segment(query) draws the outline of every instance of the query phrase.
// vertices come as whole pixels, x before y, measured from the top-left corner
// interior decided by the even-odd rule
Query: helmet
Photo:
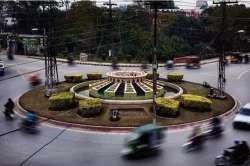
[[[234,144],[238,145],[239,143],[240,145],[240,141],[238,140],[234,140]]]

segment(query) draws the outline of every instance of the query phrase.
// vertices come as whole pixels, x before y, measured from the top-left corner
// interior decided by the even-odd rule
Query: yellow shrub
[[[168,73],[167,76],[168,81],[177,82],[182,81],[184,76],[183,74],[175,72],[170,72],[172,73]]]
[[[66,81],[66,82],[73,83],[77,82],[81,82],[82,80],[83,75],[80,73],[68,73],[64,75],[64,77]]]
[[[102,78],[102,74],[98,73],[88,73],[87,76],[88,79],[91,80],[97,80]]]
[[[180,105],[179,101],[177,101],[175,100],[162,97],[160,97],[156,99],[157,109],[157,111],[158,115],[165,116],[177,116],[179,113],[179,105]]]
[[[184,94],[183,96],[182,94],[182,102],[184,107],[198,109],[196,110],[203,111],[207,111],[211,110],[212,101],[209,99],[205,97],[201,96],[188,94]]]
[[[55,110],[57,110],[62,109],[60,110],[71,108],[77,105],[77,102],[74,97],[74,94],[69,92],[63,92],[56,94],[52,95],[49,99],[49,108]]]
[[[101,113],[102,105],[100,100],[98,99],[86,99],[84,100],[80,100],[79,103],[79,107],[78,114],[84,117],[92,117],[97,115]]]

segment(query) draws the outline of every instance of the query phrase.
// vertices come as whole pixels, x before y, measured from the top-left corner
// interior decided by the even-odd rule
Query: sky
[[[196,5],[196,0],[174,0],[176,6],[177,6],[182,9],[195,9]],[[132,0],[112,0],[112,3],[116,3],[120,5],[123,5],[132,4]],[[250,6],[250,0],[238,0],[238,3],[241,4],[245,4],[246,6]],[[110,1],[108,0],[94,0],[96,1],[98,5],[100,5],[104,3]],[[209,6],[212,5],[213,5],[213,0],[206,0]],[[214,0],[217,1],[219,0]]]

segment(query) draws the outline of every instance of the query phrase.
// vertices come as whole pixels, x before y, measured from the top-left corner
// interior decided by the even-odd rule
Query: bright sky
[[[196,6],[196,0],[174,0],[176,6],[177,6],[182,9],[194,9]],[[112,3],[116,3],[120,5],[125,5],[132,4],[133,0],[112,0]],[[250,6],[250,0],[238,0],[238,3],[241,4],[245,4],[246,6]],[[104,3],[110,1],[108,0],[94,0],[96,1],[98,5],[102,5]],[[213,4],[213,0],[209,0],[206,0],[209,6]],[[220,1],[218,0],[214,0],[215,1]],[[231,1],[233,0],[229,0]]]
[[[174,0],[176,6],[177,6],[182,9],[195,9],[196,5],[196,0]],[[133,0],[111,0],[112,3],[115,3],[119,5],[128,5],[133,3]],[[250,0],[238,0],[238,4],[244,4],[249,7],[250,5]],[[109,2],[109,0],[93,0],[91,1],[96,1],[97,3],[97,5],[102,6],[104,2]],[[213,4],[213,0],[208,0],[206,0],[209,6]],[[76,1],[82,1],[80,0],[70,0],[71,2]],[[224,0],[227,1],[234,1],[232,0]],[[220,1],[218,0],[214,0],[215,1]],[[59,1],[61,0],[57,0]]]

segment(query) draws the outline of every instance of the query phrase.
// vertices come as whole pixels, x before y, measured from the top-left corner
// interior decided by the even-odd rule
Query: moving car
[[[200,68],[200,58],[197,56],[190,56],[186,61],[186,68],[191,69],[196,69]]]
[[[236,128],[243,128],[241,127],[248,128],[246,127],[250,128],[250,103],[247,104],[240,109],[240,110],[236,115],[233,121],[233,126]]]
[[[5,66],[3,61],[1,59],[0,62],[0,76],[3,76],[5,71]]]
[[[238,63],[242,63],[243,59],[243,55],[239,52],[232,52],[232,54],[231,52],[229,56],[230,58],[230,62],[233,63],[237,64]]]

